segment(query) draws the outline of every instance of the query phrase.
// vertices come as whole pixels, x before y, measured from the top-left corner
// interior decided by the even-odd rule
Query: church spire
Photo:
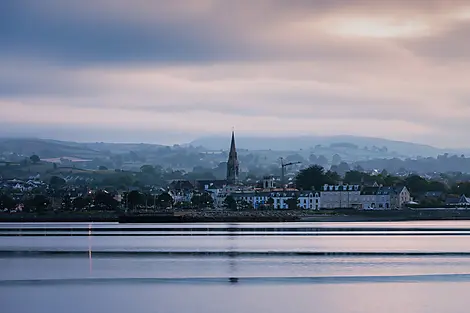
[[[232,131],[231,143],[230,150],[230,154],[232,154],[236,155],[237,153],[236,149],[235,140],[234,131]]]
[[[238,182],[239,170],[239,165],[237,151],[236,152],[235,137],[233,129],[232,131],[232,135],[230,149],[229,155],[227,163],[227,182],[230,184],[235,184]]]

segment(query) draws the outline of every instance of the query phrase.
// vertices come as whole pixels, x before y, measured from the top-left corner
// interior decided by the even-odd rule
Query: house
[[[296,189],[288,188],[283,189],[281,188],[273,188],[271,189],[257,189],[250,191],[240,191],[231,193],[235,200],[240,201],[246,201],[252,205],[256,209],[271,205],[271,200],[273,209],[288,209],[288,199],[297,199],[297,207],[300,209],[307,209],[316,210],[320,209],[321,202],[320,201],[320,193],[312,191],[301,192]]]
[[[377,209],[381,210],[392,209],[397,209],[402,208],[411,201],[410,193],[406,187],[387,187],[382,186],[378,187],[366,187],[362,189],[361,194],[361,209]]]
[[[458,205],[461,206],[470,206],[470,197],[465,196],[467,195],[462,195],[459,200]]]
[[[379,190],[380,187],[374,187],[364,187],[361,191],[361,205],[360,209],[370,210],[371,209],[375,209],[379,207],[377,199],[377,194]],[[383,205],[385,201],[385,205],[388,209],[390,206],[390,199],[388,196],[388,199],[384,199],[381,203],[383,209]]]
[[[175,180],[171,181],[168,187],[169,194],[173,197],[175,203],[179,203],[190,202],[193,194],[194,186],[190,181],[186,180]]]
[[[170,191],[177,192],[192,192],[190,191],[194,190],[194,186],[190,181],[182,179],[178,179],[176,180],[172,180],[169,185],[168,188]]]
[[[390,187],[393,191],[391,195],[391,207],[394,208],[404,208],[412,199],[411,200],[411,195],[409,191],[406,186],[403,186],[399,187]]]
[[[320,192],[321,204],[321,209],[351,208],[362,208],[361,197],[361,190],[359,185],[327,185],[325,184]]]
[[[467,195],[461,195],[460,197],[453,195],[455,196],[448,196],[446,199],[445,205],[448,207],[465,207],[470,206],[470,197],[465,196]]]
[[[311,191],[307,192],[301,192],[298,198],[299,202],[298,206],[303,209],[318,210],[321,208],[321,201],[320,192]]]

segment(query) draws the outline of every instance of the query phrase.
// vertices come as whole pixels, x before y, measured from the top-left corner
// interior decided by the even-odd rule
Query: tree
[[[344,179],[344,183],[349,184],[360,184],[362,181],[364,177],[364,173],[361,172],[356,170],[352,170],[345,173]]]
[[[58,176],[52,176],[50,179],[49,183],[51,187],[56,188],[60,188],[66,185],[66,180]]]
[[[45,212],[46,208],[49,206],[50,202],[48,198],[44,195],[36,195],[32,198],[28,199],[25,203],[25,207],[31,211],[36,211],[36,212],[41,214]]]
[[[292,197],[294,198],[290,198],[286,200],[286,203],[288,207],[288,209],[293,210],[297,209],[298,208],[299,200],[297,197]]]
[[[116,210],[118,207],[118,201],[109,193],[105,191],[99,191],[95,194],[94,201],[95,205],[101,208],[107,209],[110,210]]]
[[[97,168],[101,171],[106,171],[109,169],[105,166],[102,165]]]
[[[350,172],[350,167],[348,163],[344,162],[342,162],[337,166],[337,170],[334,172],[337,172],[339,175],[344,176],[349,170]]]
[[[267,203],[266,203],[269,208],[273,208],[274,206],[274,202],[275,202],[273,198],[271,197],[269,197],[267,201]]]
[[[164,208],[172,207],[174,203],[174,199],[173,198],[169,193],[165,192],[161,194],[160,194],[157,199],[158,203],[158,206]]]
[[[196,194],[192,197],[191,201],[193,205],[201,209],[206,208],[213,208],[214,201],[212,197],[209,193],[203,193],[201,194]]]
[[[72,204],[73,209],[77,209],[81,210],[85,209],[89,206],[91,202],[89,197],[85,197],[81,196],[79,197],[75,197],[77,198],[73,199]]]
[[[131,209],[135,209],[138,206],[143,204],[143,200],[144,200],[142,195],[139,191],[135,190],[134,190],[130,192],[129,193],[127,196],[127,201]]]
[[[15,207],[16,205],[16,201],[10,196],[5,194],[1,194],[0,197],[0,209],[11,209]]]
[[[317,164],[317,160],[318,160],[317,156],[315,154],[311,154],[309,157],[309,163],[313,165],[313,164]]]
[[[223,203],[224,208],[228,210],[234,211],[238,209],[237,203],[233,196],[232,195],[228,195],[225,199]]]
[[[36,164],[40,162],[40,160],[39,156],[34,154],[35,155],[30,156],[30,159],[33,164]]]
[[[238,209],[244,211],[249,210],[253,210],[253,204],[247,201],[242,199],[243,200],[238,201],[237,205]]]
[[[405,180],[405,184],[413,195],[416,196],[417,194],[422,193],[428,191],[428,181],[418,175],[409,175]]]
[[[470,195],[470,182],[462,182],[452,185],[451,190],[450,190],[452,194],[461,195]]]
[[[435,191],[446,192],[448,188],[447,189],[447,185],[441,182],[437,181],[430,181],[428,185],[428,190],[431,191]]]
[[[336,172],[330,170],[325,173],[326,180],[328,184],[337,184],[341,179],[340,175]]]
[[[334,154],[332,158],[332,165],[339,165],[342,161],[342,159],[339,154]]]
[[[143,173],[151,175],[154,175],[155,173],[155,168],[151,165],[144,165],[140,167],[140,171]]]
[[[65,195],[62,199],[62,205],[61,207],[63,211],[69,211],[73,208],[72,203],[72,201],[70,195]]]
[[[300,171],[297,175],[295,180],[297,188],[305,190],[310,190],[315,189],[320,190],[324,184],[331,184],[335,183],[334,178],[336,178],[331,172],[325,173],[324,168],[318,165],[314,165]]]
[[[323,167],[328,165],[328,160],[324,155],[320,155],[317,159],[316,164],[321,165],[319,166],[323,166]]]

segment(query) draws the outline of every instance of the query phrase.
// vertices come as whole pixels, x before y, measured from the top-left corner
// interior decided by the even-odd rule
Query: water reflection
[[[92,224],[89,224],[88,231],[88,249],[89,267],[89,273],[91,276],[92,272]]]
[[[237,246],[236,239],[237,241],[237,236],[234,232],[237,225],[236,223],[229,223],[228,226],[229,232],[227,237],[228,239],[228,248],[229,254],[228,252],[229,266],[229,276],[230,274],[229,282],[232,283],[237,283],[239,280],[237,276],[237,263],[236,256]]]

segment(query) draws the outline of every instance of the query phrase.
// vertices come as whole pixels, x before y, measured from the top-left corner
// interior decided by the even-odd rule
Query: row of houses
[[[351,208],[364,210],[371,209],[378,209],[383,210],[404,208],[411,200],[410,193],[406,187],[387,187],[379,186],[362,188],[358,185],[326,185],[319,191],[301,191],[294,189],[267,189],[247,191],[238,191],[230,193],[236,200],[241,200],[249,202],[255,209],[265,206],[271,206],[276,209],[288,209],[290,199],[295,199],[299,208],[315,210],[324,209],[330,209]]]
[[[214,205],[220,208],[224,206],[224,202],[227,196],[232,196],[236,201],[248,203],[255,209],[266,207],[270,207],[276,209],[283,209],[292,208],[292,199],[295,199],[298,208],[314,210],[325,209],[351,208],[367,210],[368,209],[396,209],[403,208],[412,201],[410,193],[406,187],[386,187],[377,185],[366,187],[358,185],[324,185],[321,190],[303,191],[292,188],[276,188],[273,180],[265,179],[260,188],[235,185],[228,185],[222,181],[200,181],[194,186],[187,182],[181,181],[174,182],[170,187],[174,192],[172,192],[176,202],[181,201],[189,201],[190,195],[194,189],[207,192],[211,194],[214,200]]]

